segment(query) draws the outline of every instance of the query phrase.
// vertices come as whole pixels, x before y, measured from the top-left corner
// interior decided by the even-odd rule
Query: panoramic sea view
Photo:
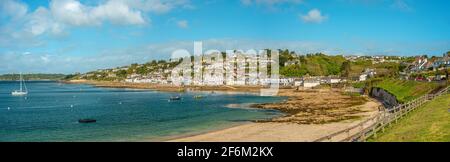
[[[345,142],[353,143],[394,142],[450,142],[450,0],[181,0],[0,0],[0,144],[4,144],[2,154],[14,158],[47,156],[46,160],[59,156],[79,161],[91,160],[96,156],[103,160],[107,157],[118,159],[163,159],[167,161],[233,160],[272,161],[303,160],[310,156],[314,159],[330,158],[334,161],[349,154],[376,154],[381,150],[387,153],[402,151],[416,155],[446,155],[446,149],[399,144],[407,148],[396,147],[392,144],[374,146],[370,144],[338,144]]]
[[[228,94],[220,92],[198,92],[176,93],[162,92],[147,90],[120,89],[110,88],[98,88],[91,85],[81,84],[65,84],[48,81],[39,81],[27,82],[28,96],[12,96],[11,91],[19,88],[19,82],[13,81],[0,81],[0,141],[162,141],[178,137],[187,136],[225,128],[245,123],[252,120],[266,119],[281,115],[278,111],[247,108],[250,103],[261,103],[282,101],[283,97],[263,97],[252,94],[238,93]],[[97,123],[84,124],[78,123],[78,119],[96,119]],[[173,96],[182,96],[181,101],[168,101]],[[195,99],[196,94],[204,96],[200,99]]]

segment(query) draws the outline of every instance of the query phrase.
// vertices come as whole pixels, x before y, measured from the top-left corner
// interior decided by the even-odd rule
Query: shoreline
[[[370,117],[378,113],[378,109],[381,104],[377,101],[366,96],[354,96],[346,95],[338,89],[332,89],[323,88],[319,89],[305,90],[284,89],[280,89],[277,96],[284,97],[288,99],[275,103],[251,104],[251,108],[276,110],[284,114],[283,115],[262,121],[251,121],[214,130],[170,137],[162,141],[173,142],[274,142],[311,141],[349,127],[356,124],[360,121]],[[234,87],[224,86],[191,86],[177,87],[169,85],[161,85],[141,83],[104,82],[81,80],[63,81],[67,84],[89,84],[97,87],[112,88],[122,88],[145,89],[167,92],[216,91],[221,92],[244,93],[257,93],[263,87],[259,86],[238,86]]]
[[[176,92],[199,91],[211,91],[216,92],[214,91],[227,92],[241,92],[258,93],[262,86],[188,86],[178,87],[170,85],[159,84],[143,83],[128,83],[124,82],[102,81],[80,80],[71,80],[69,81],[61,81],[62,83],[71,84],[86,84],[93,85],[97,87],[106,88],[123,88],[144,89],[168,92]]]
[[[289,122],[252,122],[244,123],[226,128],[211,131],[203,133],[183,135],[165,140],[165,142],[312,142],[320,138],[339,131],[359,124],[363,120],[374,116],[378,114],[378,110],[372,109],[374,111],[369,111],[364,113],[365,116],[359,119],[347,120],[322,124],[300,124]],[[365,104],[366,108],[374,108],[380,104],[373,100],[372,100]]]

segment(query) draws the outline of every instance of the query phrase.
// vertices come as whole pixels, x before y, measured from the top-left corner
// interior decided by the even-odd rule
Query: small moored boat
[[[94,123],[97,121],[94,119],[81,119],[77,121],[80,123]]]
[[[175,97],[170,97],[171,102],[172,101],[177,100],[181,100],[181,97],[179,96],[173,96]]]
[[[16,90],[12,92],[11,93],[12,96],[26,96],[28,93],[27,86],[26,88],[25,82],[22,76],[22,73],[20,73],[20,80],[19,78],[20,86],[20,90]]]
[[[204,97],[201,95],[198,95],[194,96],[194,99],[202,99]]]

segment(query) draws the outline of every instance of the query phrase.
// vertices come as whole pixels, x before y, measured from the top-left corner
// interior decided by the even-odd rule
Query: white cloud
[[[188,9],[194,8],[191,4],[190,0],[103,0],[96,2],[85,3],[85,1],[75,0],[49,0],[49,7],[39,6],[33,11],[29,11],[27,5],[17,0],[0,0],[0,18],[5,18],[6,23],[0,24],[0,46],[4,47],[29,46],[41,45],[46,42],[37,38],[42,35],[49,34],[53,36],[58,36],[68,34],[67,30],[73,27],[88,26],[99,26],[105,23],[121,25],[146,25],[151,23],[149,16],[150,13],[161,14],[166,13],[179,8]]]
[[[40,56],[40,58],[43,62],[44,63],[46,64],[50,62],[51,60],[49,55],[42,55],[44,56]]]
[[[26,21],[25,30],[36,36],[39,35],[44,34],[49,31],[53,33],[61,33],[63,29],[72,26],[92,26],[101,25],[105,22],[109,22],[114,24],[127,25],[141,25],[151,23],[150,19],[144,16],[144,13],[150,12],[157,13],[166,13],[178,7],[186,8],[190,7],[190,0],[135,0],[131,1],[127,0],[106,0],[96,5],[87,5],[82,3],[78,0],[53,0],[49,2],[49,7],[39,7],[34,11],[28,14],[28,9],[26,4],[20,3],[14,0],[2,0],[0,3],[0,12],[7,16],[14,17],[23,17],[24,21]]]
[[[168,59],[171,53],[178,49],[186,49],[192,53],[194,41],[171,41],[144,45],[140,45],[119,49],[106,49],[98,53],[78,55],[59,55],[57,51],[53,53],[43,52],[45,53],[34,52],[28,55],[22,54],[25,52],[12,52],[0,53],[0,62],[4,62],[0,66],[0,74],[5,73],[21,72],[28,73],[64,73],[85,72],[103,68],[109,68],[126,65],[133,63],[143,63],[155,59]],[[304,53],[322,51],[326,50],[318,43],[297,41],[299,42],[256,40],[219,39],[203,40],[204,46],[204,51],[215,49],[223,51],[236,49],[243,50],[255,49],[256,50],[270,48],[274,49],[283,48],[287,48]]]
[[[124,1],[110,0],[103,4],[96,6],[87,6],[82,4],[76,0],[53,0],[50,5],[50,9],[55,19],[63,23],[77,26],[92,25],[100,25],[104,21],[109,21],[116,24],[132,24],[134,25],[145,24],[145,21],[140,11],[135,9],[130,8]]]
[[[263,6],[271,10],[276,10],[277,6],[286,5],[297,5],[303,3],[303,0],[240,0],[242,5],[248,6],[252,6],[254,5],[259,6]]]
[[[146,22],[143,17],[141,11],[131,8],[125,3],[123,3],[119,1],[115,1],[111,0],[112,1],[109,1],[105,4],[97,7],[92,10],[92,17],[95,19],[104,20],[108,20],[114,23],[119,24],[132,24],[134,25],[145,24]]]
[[[186,20],[179,20],[181,21],[177,21],[177,26],[181,28],[188,28],[189,26],[188,21]]]
[[[309,23],[321,23],[327,19],[329,17],[322,15],[322,14],[320,10],[316,9],[313,9],[309,11],[308,14],[304,15],[300,15],[300,17],[304,22]]]
[[[404,11],[413,11],[414,9],[410,4],[410,0],[340,0],[342,1],[352,3],[358,3],[368,5],[380,5],[387,6],[393,9]]]
[[[50,11],[45,8],[41,7],[37,8],[34,12],[30,14],[28,22],[25,26],[25,31],[30,33],[35,36],[36,36],[49,32],[53,34],[58,34],[62,33],[63,25],[53,20],[53,18],[50,12]]]
[[[1,0],[0,3],[0,14],[4,16],[10,16],[14,18],[20,18],[26,15],[28,9],[27,5],[15,0]]]
[[[146,12],[161,13],[166,13],[176,8],[190,8],[194,7],[191,4],[190,0],[130,0],[122,0],[132,7]]]
[[[250,5],[254,4],[259,5],[267,5],[269,6],[281,4],[299,4],[303,2],[303,0],[241,0],[241,3],[245,5]]]
[[[59,52],[47,53],[33,52],[33,54],[26,55],[24,52],[8,52],[0,53],[0,74],[5,73],[21,72],[28,73],[64,73],[85,72],[97,69],[109,68],[126,65],[133,63],[143,63],[155,59],[168,59],[171,53],[180,49],[185,49],[193,54],[194,41],[172,41],[170,42],[164,42],[145,45],[140,45],[119,49],[105,49],[104,51],[97,53],[78,55],[58,55]],[[213,39],[203,40],[203,51],[214,50],[224,51],[227,50],[243,50],[245,51],[253,49],[257,51],[264,49],[288,49],[299,54],[304,54],[320,52],[332,55],[338,54],[383,55],[406,55],[426,53],[430,54],[434,51],[445,51],[449,48],[450,42],[431,43],[419,42],[411,44],[407,43],[373,42],[367,43],[363,40],[359,40],[350,43],[355,44],[355,47],[345,47],[342,42],[333,43],[309,41],[291,41],[269,40],[241,39],[224,38],[222,39]]]
[[[403,11],[411,11],[414,9],[404,0],[392,0],[394,1],[392,5],[391,6],[391,7],[402,10]]]
[[[251,0],[241,0],[241,3],[245,5],[250,5],[254,2]]]

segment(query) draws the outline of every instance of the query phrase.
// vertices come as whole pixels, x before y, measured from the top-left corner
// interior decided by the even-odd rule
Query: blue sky
[[[450,50],[450,14],[448,8],[450,1],[446,0],[273,0],[97,0],[0,0],[0,73],[16,73],[20,71],[28,73],[63,73],[84,72],[97,69],[125,65],[136,62],[142,63],[152,59],[167,59],[174,50],[182,48],[192,50],[194,41],[203,41],[205,50],[212,49],[226,50],[231,49],[247,49],[288,48],[302,54],[313,52],[323,52],[328,54],[383,55],[417,55],[421,54],[438,55]]]

